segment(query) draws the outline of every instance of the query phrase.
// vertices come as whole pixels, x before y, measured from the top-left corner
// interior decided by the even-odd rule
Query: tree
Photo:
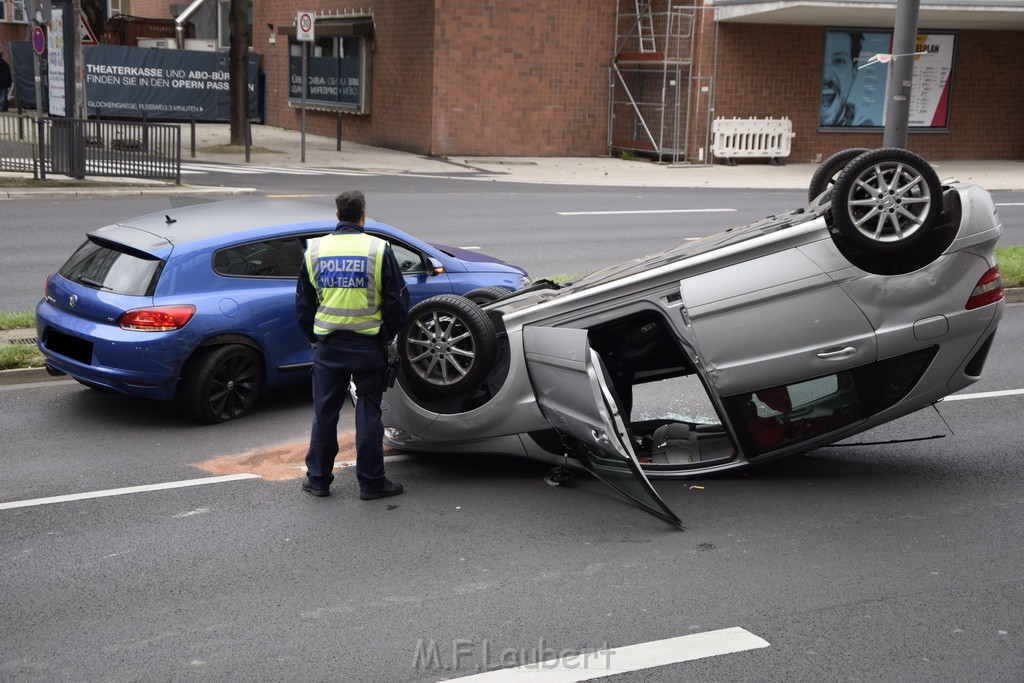
[[[230,104],[230,145],[246,145],[247,123],[249,98],[248,93],[248,54],[251,41],[249,15],[250,0],[230,0],[229,17],[229,82]]]

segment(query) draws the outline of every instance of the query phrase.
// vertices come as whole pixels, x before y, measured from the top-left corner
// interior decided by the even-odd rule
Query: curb
[[[215,194],[232,195],[253,194],[257,192],[257,188],[194,186],[162,186],[154,187],[123,185],[115,187],[108,187],[16,188],[0,189],[0,200],[35,198],[82,198],[140,196],[188,195],[210,195]]]
[[[25,368],[23,369],[0,370],[0,386],[35,383],[59,380],[74,380],[66,375],[53,376],[44,368]],[[1008,304],[1024,303],[1024,288],[1010,288],[1005,290],[1005,297],[1004,301]],[[5,334],[0,331],[0,342],[2,342]],[[11,336],[11,332],[17,331],[10,331],[5,336]],[[31,330],[33,336],[35,331]]]
[[[57,380],[72,380],[72,378],[65,376],[53,376],[48,373],[45,368],[25,368],[0,371],[0,386],[39,383]]]

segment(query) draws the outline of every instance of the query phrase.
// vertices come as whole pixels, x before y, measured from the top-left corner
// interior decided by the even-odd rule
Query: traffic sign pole
[[[39,150],[38,167],[34,168],[34,172],[42,173],[41,178],[45,180],[45,172],[43,150],[44,139],[42,122],[43,118],[41,62],[42,56],[46,49],[46,37],[43,28],[37,24],[33,28],[32,40],[34,56],[33,62],[34,66],[34,78],[36,113],[36,132],[39,143]],[[33,16],[33,21],[37,20]]]
[[[46,50],[47,43],[45,33],[41,25],[36,24],[33,29],[32,36],[32,43],[34,55],[34,71],[37,118],[41,118],[42,114],[42,93],[41,62],[42,56]]]
[[[301,86],[302,93],[301,100],[301,162],[305,164],[306,158],[305,149],[306,117],[308,80],[308,44],[314,41],[315,15],[311,12],[298,10],[296,18],[296,37],[303,45]]]
[[[306,163],[306,120],[307,98],[308,62],[308,42],[303,42],[303,46],[301,86],[302,90],[301,105],[301,162]]]

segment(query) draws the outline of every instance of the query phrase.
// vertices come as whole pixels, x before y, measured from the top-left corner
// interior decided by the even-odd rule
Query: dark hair
[[[851,42],[851,50],[850,52],[852,61],[855,69],[861,53],[863,38],[863,32],[850,32],[849,34]]]
[[[364,194],[360,191],[349,191],[337,194],[335,201],[339,220],[350,222],[358,222],[365,212],[366,203]]]

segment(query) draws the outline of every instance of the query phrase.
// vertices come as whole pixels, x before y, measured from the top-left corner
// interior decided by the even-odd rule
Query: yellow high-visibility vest
[[[385,249],[388,243],[378,238],[362,233],[334,234],[309,241],[305,258],[310,281],[317,290],[319,305],[315,315],[313,331],[319,337],[340,329],[370,335],[378,333],[382,325],[382,299],[380,285]]]

